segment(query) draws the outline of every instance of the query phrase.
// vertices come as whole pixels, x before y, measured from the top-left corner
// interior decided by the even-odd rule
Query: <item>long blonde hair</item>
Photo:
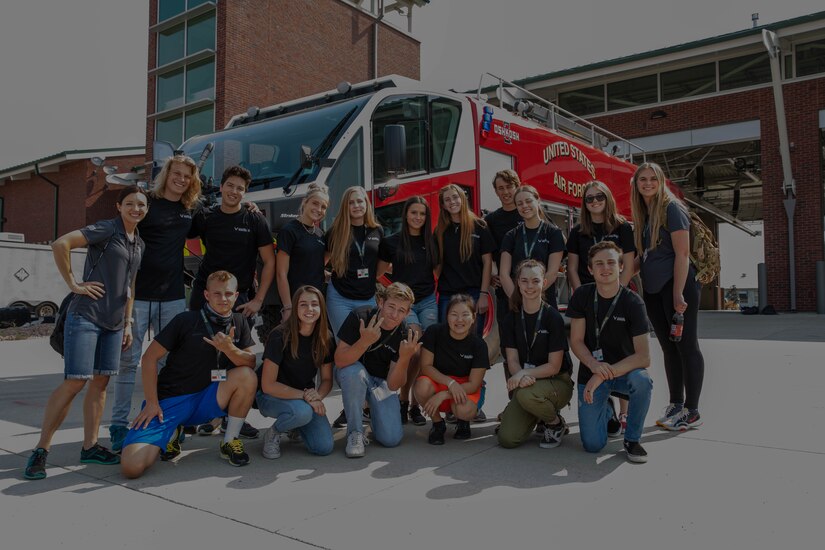
[[[364,217],[364,226],[371,229],[379,226],[375,218],[373,210],[366,191],[361,186],[353,186],[346,189],[343,195],[339,209],[333,221],[330,233],[331,250],[330,255],[330,263],[335,274],[339,277],[345,277],[349,261],[349,253],[353,238],[351,226],[351,219],[349,209],[349,201],[351,196],[356,193],[362,194],[366,202],[366,209]]]
[[[591,189],[596,189],[602,192],[605,196],[605,208],[603,214],[604,220],[603,222],[605,234],[610,234],[627,220],[618,212],[616,203],[612,193],[606,184],[597,180],[592,180],[583,187],[580,218],[580,233],[587,236],[593,236],[593,223],[592,216],[585,201],[587,192]]]
[[[456,191],[461,199],[460,221],[460,244],[459,249],[461,262],[466,262],[472,256],[473,248],[472,235],[474,234],[476,222],[484,224],[484,221],[476,216],[469,207],[467,197],[463,189],[455,184],[448,184],[439,191],[439,208],[440,210],[436,229],[436,233],[439,249],[440,261],[443,265],[444,259],[444,233],[451,223],[451,218],[444,206],[443,198],[446,193],[450,191]]]
[[[660,228],[667,225],[667,209],[670,202],[675,202],[681,209],[687,213],[687,208],[670,190],[667,185],[667,181],[663,170],[657,163],[645,162],[638,167],[631,179],[631,208],[634,224],[634,241],[638,254],[643,255],[645,250],[643,246],[643,238],[645,225],[649,225],[649,246],[647,250],[652,250],[657,247]],[[659,182],[657,193],[653,198],[649,209],[638,190],[637,179],[640,173],[647,169],[652,170]]]
[[[166,182],[173,163],[181,163],[191,168],[192,174],[191,183],[181,196],[180,202],[187,210],[191,209],[199,202],[201,194],[201,182],[199,172],[197,165],[193,159],[184,155],[174,155],[166,160],[161,170],[155,179],[153,188],[150,194],[154,198],[163,198],[166,186]]]

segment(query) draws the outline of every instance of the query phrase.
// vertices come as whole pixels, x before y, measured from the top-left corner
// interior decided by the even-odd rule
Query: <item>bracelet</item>
[[[455,381],[454,379],[451,379],[450,382],[449,382],[447,387],[450,388]]]
[[[281,313],[292,309],[292,306],[286,306],[281,308]]]

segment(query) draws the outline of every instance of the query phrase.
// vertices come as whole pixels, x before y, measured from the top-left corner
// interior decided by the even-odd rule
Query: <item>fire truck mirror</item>
[[[385,154],[387,173],[403,173],[406,169],[406,136],[404,126],[399,124],[389,124],[384,127],[384,152]]]
[[[313,164],[313,160],[312,151],[311,147],[304,145],[300,145],[301,154],[301,166],[304,168],[312,168]]]

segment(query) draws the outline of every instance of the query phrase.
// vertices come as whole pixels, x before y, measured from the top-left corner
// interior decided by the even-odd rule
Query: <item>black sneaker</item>
[[[471,432],[470,423],[467,421],[458,419],[456,423],[456,428],[454,436],[454,439],[461,440],[471,439]]]
[[[193,425],[189,425],[184,427],[184,434],[187,435],[196,435],[198,426]]]
[[[437,422],[433,422],[428,438],[428,443],[432,445],[442,445],[446,442],[444,437],[446,430],[446,422],[444,420]]]
[[[347,425],[347,421],[346,414],[344,410],[342,410],[340,414],[335,420],[333,423],[333,427],[336,428],[341,428]]]
[[[181,445],[184,434],[184,430],[182,426],[178,426],[173,435],[167,443],[165,451],[161,451],[160,456],[161,461],[170,461],[179,456],[182,451]]]
[[[403,426],[409,422],[409,402],[405,401],[400,401],[400,406],[401,422]]]
[[[608,437],[615,438],[620,437],[622,432],[622,428],[621,423],[618,417],[616,412],[614,399],[612,397],[608,397],[608,402],[611,408],[611,416],[607,422],[607,433]]]
[[[409,414],[410,420],[414,425],[418,426],[422,426],[426,424],[426,419],[421,412],[419,405],[412,405],[409,410]]]
[[[35,480],[44,479],[47,475],[45,470],[46,460],[48,455],[48,451],[42,448],[36,448],[32,453],[28,460],[24,473],[24,478],[30,480]]]
[[[197,426],[197,433],[202,436],[209,436],[214,434],[219,433],[219,429],[215,425],[211,423],[207,423]]]
[[[238,437],[242,439],[257,439],[259,436],[259,430],[250,425],[248,422],[244,421],[240,432]],[[220,427],[221,433],[225,433],[227,426],[227,419],[228,418],[224,417],[221,422],[221,426]]]
[[[635,463],[646,463],[648,459],[648,454],[639,442],[630,442],[625,440],[623,444],[626,452],[628,461]]]
[[[362,412],[362,422],[366,424],[370,422],[371,418],[371,413],[369,407],[365,407]]]
[[[220,444],[220,451],[221,457],[228,460],[231,465],[237,467],[247,465],[249,462],[249,455],[245,452],[243,444],[238,437],[229,442]]]
[[[487,417],[483,410],[479,409],[476,415],[472,420],[473,423],[482,423],[487,421]]]
[[[535,432],[538,434],[544,434],[546,426],[545,422],[542,420],[538,420],[538,421],[535,428]]]
[[[97,443],[94,446],[88,449],[81,449],[81,454],[80,463],[87,463],[105,465],[115,465],[120,463],[120,456],[111,452],[110,450]]]
[[[455,416],[452,412],[447,412],[444,417],[446,423],[451,424],[455,424],[457,420]]]

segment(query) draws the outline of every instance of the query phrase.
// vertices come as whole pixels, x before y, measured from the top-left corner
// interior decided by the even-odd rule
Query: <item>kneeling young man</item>
[[[652,382],[646,370],[650,363],[648,341],[649,326],[644,303],[637,294],[621,286],[618,278],[623,268],[621,250],[612,242],[604,241],[591,247],[588,256],[588,267],[596,282],[580,286],[571,297],[566,314],[571,318],[571,348],[580,361],[578,376],[578,410],[581,439],[586,452],[599,452],[607,442],[607,423],[613,412],[608,398],[613,391],[629,396],[629,405],[624,444],[628,460],[632,462],[647,462],[647,453],[639,442],[651,400]]]
[[[255,396],[257,378],[254,372],[255,356],[250,350],[253,345],[250,330],[241,313],[233,313],[232,309],[238,295],[236,277],[225,271],[218,271],[208,276],[205,293],[206,302],[200,310],[180,313],[159,333],[144,354],[141,362],[145,402],[125,439],[121,462],[122,473],[129,478],[137,478],[153,465],[170,440],[178,438],[180,426],[201,424],[217,417],[228,416],[228,426],[219,453],[234,466],[242,466],[250,462],[238,435]],[[168,351],[167,364],[158,375],[157,363]]]
[[[403,436],[398,389],[405,384],[410,359],[420,348],[417,332],[407,329],[404,321],[414,300],[413,292],[407,285],[395,282],[377,295],[377,309],[366,305],[353,310],[344,321],[338,333],[339,342],[334,357],[337,368],[335,374],[341,389],[345,413],[348,419],[347,430],[346,456],[350,458],[364,457],[366,441],[360,420],[364,401],[368,402],[370,409],[370,419],[373,435],[377,441],[386,447],[393,447],[399,444]]]

